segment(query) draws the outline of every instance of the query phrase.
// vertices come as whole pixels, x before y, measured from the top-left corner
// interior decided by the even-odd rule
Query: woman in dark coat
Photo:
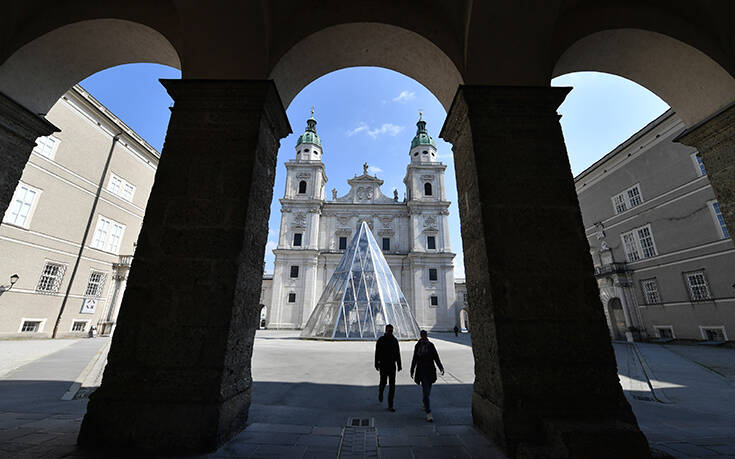
[[[416,383],[422,386],[424,408],[426,412],[426,420],[432,423],[433,419],[431,412],[430,403],[430,394],[432,385],[437,379],[435,363],[443,375],[444,369],[434,345],[428,339],[427,332],[421,329],[419,341],[415,345],[411,366],[411,375]]]

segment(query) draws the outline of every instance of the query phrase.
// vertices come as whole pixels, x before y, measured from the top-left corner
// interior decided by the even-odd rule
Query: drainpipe
[[[109,167],[114,147],[119,138],[122,133],[120,132],[113,137],[112,141],[98,186],[88,220],[80,245],[79,251],[71,274],[69,279],[68,284],[53,330],[52,339],[56,339],[61,319],[67,303],[70,293],[80,262],[84,248],[94,217],[95,212]]]

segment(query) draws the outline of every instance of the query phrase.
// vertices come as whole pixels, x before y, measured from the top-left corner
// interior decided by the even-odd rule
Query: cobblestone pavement
[[[371,447],[383,458],[482,458],[505,457],[471,425],[470,403],[474,370],[469,335],[434,334],[433,338],[447,371],[432,391],[433,424],[423,420],[420,391],[407,375],[413,342],[401,342],[404,370],[398,374],[395,414],[377,401],[377,373],[372,366],[373,342],[336,343],[298,340],[294,332],[258,331],[253,358],[254,389],[248,428],[208,457],[319,458],[336,456],[342,442],[345,459],[348,445],[356,453],[364,446],[367,457],[373,457]],[[735,350],[693,346],[614,343],[622,386],[652,447],[681,458],[735,457],[735,389],[727,378],[735,369]],[[76,436],[86,405],[86,399],[60,401],[61,397],[86,368],[87,380],[94,380],[100,369],[89,362],[107,344],[103,339],[78,340],[47,351],[31,341],[37,359],[0,377],[0,457],[99,457],[99,453],[82,451],[75,446]],[[349,434],[346,443],[341,436],[349,418],[372,419],[376,436]],[[18,359],[28,359],[17,351]]]

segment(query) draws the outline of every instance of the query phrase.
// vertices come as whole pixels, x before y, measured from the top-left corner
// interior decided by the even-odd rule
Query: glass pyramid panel
[[[398,339],[418,339],[419,328],[411,313],[410,308],[379,246],[367,224],[364,221],[350,243],[301,334],[302,338],[349,340],[373,340],[383,335],[385,324],[393,324],[394,334]]]

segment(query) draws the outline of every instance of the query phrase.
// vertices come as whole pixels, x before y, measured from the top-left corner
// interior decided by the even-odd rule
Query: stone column
[[[0,92],[0,165],[0,217],[1,221],[7,209],[20,179],[25,166],[34,147],[36,139],[42,136],[46,136],[60,130],[43,118],[29,111]]]
[[[731,234],[735,231],[735,102],[709,118],[688,129],[674,140],[697,149],[705,166],[709,180],[715,192],[724,219]]]
[[[275,86],[271,81],[221,80],[161,80],[175,102],[162,155],[144,219],[114,335],[102,386],[91,396],[79,436],[79,445],[117,449],[123,447],[167,452],[211,451],[245,428],[252,387],[250,364],[254,335],[259,319],[263,260],[279,140],[291,131]]]
[[[475,364],[475,379],[472,406],[474,423],[513,457],[648,457],[648,446],[618,382],[616,364],[592,267],[557,110],[570,88],[471,86],[460,86],[440,136],[453,144],[456,171]]]

